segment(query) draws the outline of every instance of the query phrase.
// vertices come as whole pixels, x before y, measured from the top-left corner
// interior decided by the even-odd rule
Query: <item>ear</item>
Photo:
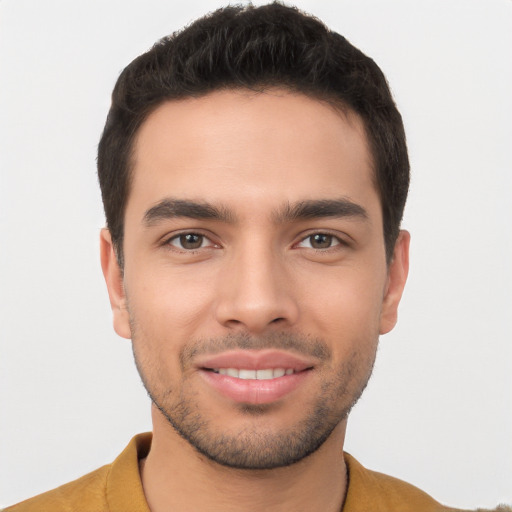
[[[117,259],[109,230],[105,228],[100,232],[100,253],[102,270],[106,283],[113,315],[113,323],[115,332],[121,337],[131,339],[131,332],[122,273]]]
[[[387,283],[383,300],[380,322],[380,334],[385,334],[392,330],[397,321],[398,311],[398,306],[401,299],[407,278],[409,267],[409,252],[410,236],[409,232],[402,230],[400,232],[395,245],[392,260],[389,265]]]

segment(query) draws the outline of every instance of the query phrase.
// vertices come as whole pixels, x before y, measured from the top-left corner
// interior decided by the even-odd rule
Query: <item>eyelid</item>
[[[323,249],[319,249],[312,247],[301,247],[303,248],[315,250],[324,252],[337,247],[342,246],[349,246],[351,237],[349,235],[343,234],[338,231],[334,232],[328,229],[313,229],[306,232],[300,233],[298,241],[293,244],[293,248],[301,248],[300,244],[315,235],[324,235],[329,236],[336,240],[338,243],[327,248]]]
[[[215,242],[213,239],[214,238],[212,234],[206,234],[203,230],[199,229],[185,229],[177,232],[173,232],[172,234],[168,234],[161,239],[160,245],[164,246],[176,251],[186,253],[193,253],[200,250],[211,248],[220,248],[220,244]],[[179,246],[171,244],[172,240],[176,240],[185,235],[197,235],[202,237],[206,240],[210,242],[207,246],[201,247],[194,249],[190,249],[180,248]]]

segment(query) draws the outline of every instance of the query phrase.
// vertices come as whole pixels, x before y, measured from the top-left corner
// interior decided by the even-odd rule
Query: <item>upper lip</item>
[[[292,369],[297,372],[314,367],[313,361],[299,355],[280,350],[269,349],[267,350],[234,350],[223,352],[218,354],[199,356],[196,361],[196,366],[199,368],[215,369],[222,368],[230,368],[256,370],[272,368],[277,368]]]

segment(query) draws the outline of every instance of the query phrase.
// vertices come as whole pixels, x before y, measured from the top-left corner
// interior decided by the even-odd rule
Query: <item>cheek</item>
[[[347,354],[356,349],[371,350],[377,342],[379,334],[383,292],[383,279],[374,273],[373,277],[363,276],[356,272],[346,272],[343,274],[328,280],[320,289],[303,295],[301,310],[306,323],[302,325],[303,329],[313,328],[316,334],[332,344],[335,352]]]
[[[342,323],[347,325],[356,324],[361,328],[365,324],[377,322],[381,312],[385,282],[385,276],[383,272],[369,274],[356,268],[351,268],[333,272],[321,280],[308,279],[308,282],[302,285],[301,301],[305,306],[302,310],[307,314],[308,309],[316,311],[316,316],[327,322]],[[311,282],[318,284],[312,288]]]
[[[161,355],[168,349],[175,351],[177,347],[184,345],[187,341],[196,336],[199,325],[207,318],[209,297],[207,292],[196,279],[185,279],[160,273],[157,275],[140,273],[139,275],[130,277],[126,291],[134,341],[144,345],[140,350],[147,350],[150,346],[152,351]]]

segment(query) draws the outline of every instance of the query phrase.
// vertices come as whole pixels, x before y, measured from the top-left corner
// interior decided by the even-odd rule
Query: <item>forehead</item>
[[[369,194],[376,195],[373,179],[372,161],[363,123],[355,113],[336,109],[327,103],[303,95],[280,90],[261,92],[232,90],[215,92],[202,97],[168,102],[158,107],[142,125],[135,141],[132,184],[127,211],[133,202],[153,203],[165,195],[182,198],[235,203],[238,198],[242,205],[249,201],[257,201],[263,204],[345,196],[355,199]]]

